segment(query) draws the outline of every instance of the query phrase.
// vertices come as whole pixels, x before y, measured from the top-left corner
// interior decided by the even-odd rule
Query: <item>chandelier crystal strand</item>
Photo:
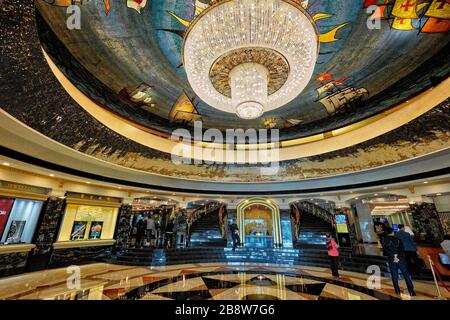
[[[264,111],[264,106],[267,102],[268,92],[268,70],[262,65],[255,63],[245,63],[239,65],[231,70],[230,75],[231,93],[233,105],[238,116],[244,119],[255,119],[262,115]]]
[[[231,54],[235,55],[238,50],[240,63],[256,63],[267,69],[268,65],[264,63],[263,51],[267,49],[267,56],[273,58],[276,54],[281,58],[271,65],[266,83],[269,87],[268,96],[264,98],[266,102],[257,101],[262,107],[264,112],[278,108],[290,102],[302,92],[311,78],[317,58],[318,48],[318,38],[316,29],[307,12],[301,7],[292,2],[281,0],[226,0],[217,2],[206,10],[193,21],[187,33],[183,48],[183,60],[188,80],[193,90],[204,102],[217,109],[227,112],[238,112],[231,78],[232,72],[238,66],[225,64],[237,60],[226,58]],[[225,74],[211,74],[211,70],[227,71]],[[248,85],[258,87],[260,83],[254,83],[249,80]],[[252,96],[247,96],[243,101],[253,101]],[[258,54],[253,51],[246,49],[258,49]],[[278,62],[284,65],[280,69]],[[253,104],[253,110],[259,109]],[[219,63],[220,68],[214,68]],[[258,61],[252,60],[257,57]]]

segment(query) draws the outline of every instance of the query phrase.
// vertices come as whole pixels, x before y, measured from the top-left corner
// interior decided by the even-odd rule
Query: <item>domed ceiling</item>
[[[114,0],[81,1],[81,29],[69,30],[66,23],[71,14],[65,13],[72,0],[4,0],[0,8],[2,26],[0,72],[0,116],[6,119],[5,114],[50,139],[46,144],[61,146],[84,157],[134,170],[151,180],[156,175],[187,180],[249,184],[263,182],[291,182],[358,172],[436,153],[450,148],[450,101],[449,97],[450,53],[450,2],[437,0],[313,0],[300,2],[316,26],[319,34],[320,50],[313,76],[304,91],[290,103],[255,120],[243,120],[231,113],[222,112],[204,103],[195,95],[188,82],[182,63],[183,36],[196,14],[208,7],[208,1],[160,0]],[[163,140],[177,127],[189,127],[192,123],[171,121],[170,112],[183,93],[187,102],[193,101],[205,128],[229,128],[272,127],[281,128],[280,137],[284,142],[305,139],[305,147],[314,151],[309,153],[289,151],[291,155],[280,162],[277,175],[261,175],[261,164],[208,163],[175,165],[169,153],[153,147],[144,141],[131,138],[107,125],[102,117],[96,117],[67,90],[58,72],[105,112],[123,120],[123,126],[131,124],[142,129],[142,133],[159,132]],[[346,131],[345,126],[362,128],[361,136],[347,141],[344,134],[337,147],[333,136]],[[44,151],[27,150],[37,158],[58,164],[58,159],[49,159]],[[377,13],[381,19],[380,28],[368,28]],[[318,134],[328,147],[323,148],[309,138]],[[380,10],[374,13],[367,8],[378,3]],[[2,146],[14,146],[14,141],[2,141]],[[384,117],[386,121],[379,125],[376,120]],[[143,90],[144,96],[132,95]],[[335,110],[327,109],[332,101]],[[425,106],[429,99],[433,105]]]
[[[272,127],[281,128],[281,139],[293,138],[336,128],[376,114],[418,93],[431,85],[430,79],[440,79],[449,73],[450,65],[432,58],[450,42],[450,4],[444,1],[418,0],[337,0],[295,1],[305,8],[316,26],[319,34],[320,50],[313,76],[305,90],[289,103],[254,120],[242,120],[234,114],[217,110],[196,97],[187,80],[182,57],[183,38],[193,19],[210,5],[208,0],[162,0],[84,1],[81,6],[81,30],[69,30],[66,25],[68,15],[64,6],[69,0],[37,0],[37,7],[43,18],[38,24],[45,49],[73,83],[87,95],[103,106],[141,125],[169,133],[176,124],[168,119],[170,110],[184,94],[191,99],[203,121],[203,127],[226,128]],[[146,91],[147,101],[132,101],[131,96],[141,89]],[[369,11],[372,4],[383,4],[377,12]],[[375,20],[377,13],[382,20],[378,29]],[[425,72],[419,70],[425,66]]]

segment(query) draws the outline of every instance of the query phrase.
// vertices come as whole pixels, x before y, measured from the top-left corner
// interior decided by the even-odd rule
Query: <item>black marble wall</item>
[[[133,217],[132,214],[132,205],[122,205],[119,212],[118,221],[115,237],[116,240],[115,249],[119,249],[125,246],[129,243],[129,239],[131,232],[132,227],[131,225],[131,221]]]
[[[51,256],[48,266],[52,268],[57,267],[63,267],[71,265],[79,265],[98,262],[110,257],[114,246],[97,246],[95,247],[69,248],[63,249],[54,249]]]
[[[438,246],[443,240],[444,235],[444,231],[437,211],[435,205],[432,203],[422,203],[418,204],[411,204],[410,208],[412,215],[413,223],[415,230],[415,239],[418,243],[434,245]]]
[[[7,276],[25,272],[26,268],[27,260],[29,254],[27,251],[22,253],[0,254],[0,276]]]
[[[56,241],[63,213],[66,200],[54,197],[50,197],[47,201],[41,214],[41,217],[39,221],[33,241],[36,246],[34,250],[30,254],[27,269],[27,271],[32,271],[45,269],[50,259],[52,248],[52,244]]]

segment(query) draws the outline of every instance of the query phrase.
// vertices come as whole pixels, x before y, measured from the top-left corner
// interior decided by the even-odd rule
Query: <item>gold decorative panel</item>
[[[266,48],[258,48],[243,48],[232,51],[217,59],[211,68],[210,73],[210,80],[216,90],[226,96],[231,98],[231,90],[229,82],[229,75],[232,69],[240,64],[249,63],[257,63],[264,66],[269,71],[268,88],[268,94],[271,95],[280,89],[286,81],[289,75],[290,69],[288,62],[281,54],[273,50]]]

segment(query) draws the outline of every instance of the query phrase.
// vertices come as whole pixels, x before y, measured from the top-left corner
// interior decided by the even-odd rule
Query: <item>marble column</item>
[[[378,237],[374,231],[374,227],[371,213],[369,205],[358,201],[355,205],[356,213],[358,218],[358,222],[363,241],[365,243],[375,243],[378,241]]]

